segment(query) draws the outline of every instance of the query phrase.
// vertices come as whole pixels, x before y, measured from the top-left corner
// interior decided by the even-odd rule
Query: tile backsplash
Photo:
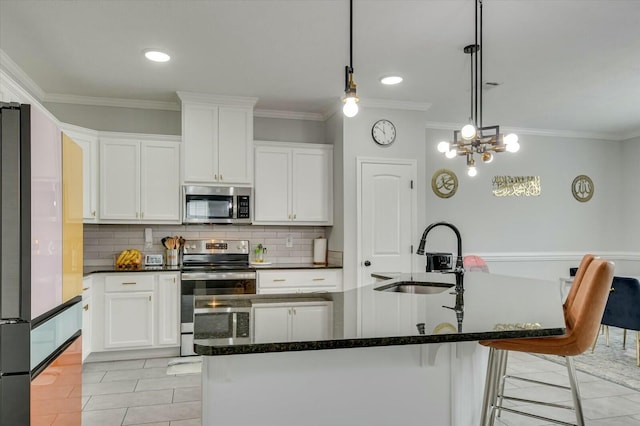
[[[236,239],[249,240],[252,249],[260,243],[267,248],[266,261],[274,263],[313,263],[313,239],[320,237],[325,237],[325,228],[321,227],[279,226],[266,226],[200,225],[123,225],[101,224],[84,224],[84,265],[89,266],[110,265],[114,264],[114,255],[125,249],[137,249],[146,254],[153,253],[165,253],[161,241],[163,237],[181,236],[187,239]],[[341,264],[342,257],[340,252],[329,252],[329,259],[331,264]],[[150,247],[145,245],[145,228],[150,228],[152,232],[152,243]],[[293,247],[286,247],[287,238],[293,241]]]

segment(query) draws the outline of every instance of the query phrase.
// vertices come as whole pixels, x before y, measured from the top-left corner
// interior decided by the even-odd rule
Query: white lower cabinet
[[[154,318],[153,291],[129,291],[125,292],[104,293],[105,309],[105,324],[104,349],[110,349],[135,348],[153,346],[153,322]]]
[[[332,335],[332,302],[321,300],[316,301],[260,303],[254,303],[252,308],[254,325],[254,343],[305,341],[330,339]]]
[[[91,314],[92,333],[91,348],[94,352],[179,346],[179,274],[170,272],[149,273],[145,272],[130,273],[93,274],[92,295],[94,308]]]

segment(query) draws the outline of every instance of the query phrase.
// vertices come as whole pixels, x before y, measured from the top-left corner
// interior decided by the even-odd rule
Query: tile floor
[[[167,364],[170,358],[153,359],[91,363],[85,364],[83,374],[83,426],[139,425],[156,426],[199,426],[201,406],[200,374],[170,376],[166,374]],[[640,392],[582,373],[578,372],[584,412],[588,426],[640,426]],[[511,353],[509,361],[509,372],[526,377],[566,384],[566,370],[564,366],[526,354]],[[539,398],[549,402],[570,403],[571,397],[568,391],[534,385],[524,382],[513,381],[507,387],[509,394],[517,397],[534,399]],[[511,426],[547,426],[546,422],[504,412],[496,424]],[[554,410],[556,416],[571,422],[575,421],[573,413],[565,410]],[[549,416],[549,408],[533,406],[531,412]],[[511,406],[523,404],[504,403]]]

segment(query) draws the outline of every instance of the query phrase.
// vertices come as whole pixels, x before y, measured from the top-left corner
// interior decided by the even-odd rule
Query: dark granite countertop
[[[406,281],[420,281],[443,282],[453,284],[455,276],[433,273],[401,274],[392,279],[349,291],[323,294],[322,298],[333,302],[332,317],[333,333],[328,339],[291,342],[279,341],[268,343],[220,344],[211,340],[199,339],[194,340],[194,352],[203,355],[223,355],[381,346],[413,344],[442,343],[525,337],[543,337],[563,334],[565,329],[560,287],[556,282],[497,275],[478,272],[467,272],[464,278],[464,316],[459,331],[455,312],[445,306],[451,307],[463,301],[448,289],[435,294],[412,294],[378,291],[374,289]],[[279,302],[287,301],[293,303],[310,295],[277,295]],[[264,298],[266,303],[275,296],[250,295],[251,303],[259,303]],[[419,333],[418,324],[424,324],[424,334]],[[356,318],[362,318],[360,326],[356,323]]]
[[[121,273],[144,272],[181,272],[181,266],[142,267],[141,269],[116,269],[114,265],[99,265],[95,266],[87,266],[83,268],[83,275],[86,276],[97,273]],[[289,269],[293,270],[298,269],[342,269],[342,266],[330,265],[314,265],[310,263],[279,263],[277,264],[273,264],[257,265],[251,264],[250,267],[256,270],[283,269]]]
[[[100,265],[96,266],[85,266],[83,269],[83,274],[85,277],[92,274],[101,273],[128,273],[151,272],[180,272],[182,268],[174,266],[163,266],[143,267],[139,269],[116,269],[116,267],[112,265]]]

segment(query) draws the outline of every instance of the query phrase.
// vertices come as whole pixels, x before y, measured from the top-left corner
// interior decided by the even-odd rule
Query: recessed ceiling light
[[[403,78],[399,76],[385,76],[380,79],[380,83],[387,85],[395,85],[401,83],[403,80]]]
[[[147,59],[151,61],[158,62],[166,62],[170,60],[170,56],[167,54],[161,51],[154,49],[149,49],[144,51],[144,54]]]

